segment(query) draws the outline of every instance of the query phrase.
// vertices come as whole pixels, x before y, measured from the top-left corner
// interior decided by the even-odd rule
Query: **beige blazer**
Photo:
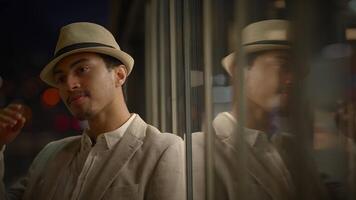
[[[298,196],[300,193],[287,185],[284,181],[273,172],[274,169],[268,166],[258,150],[248,145],[246,141],[242,142],[239,134],[236,130],[236,123],[223,114],[219,114],[214,120],[213,125],[215,131],[214,176],[214,187],[215,199],[223,200],[228,199],[233,200],[237,199],[256,200],[283,200],[300,199],[307,200],[326,199],[324,191],[321,187],[321,182],[317,179],[315,171],[310,175],[302,197]],[[193,170],[194,200],[205,200],[205,191],[206,176],[205,167],[205,150],[204,133],[201,132],[193,134]],[[281,135],[274,138],[273,143],[280,155],[294,184],[299,175],[297,162],[301,159],[293,157],[295,148],[295,141],[292,137]],[[247,147],[242,149],[241,145]]]
[[[146,124],[138,115],[128,128],[120,142],[115,146],[113,151],[105,155],[98,170],[90,174],[87,182],[84,186],[82,194],[78,199],[85,200],[115,199],[134,200],[181,200],[185,199],[184,147],[182,139],[172,134],[162,133],[154,127]],[[80,136],[74,136],[50,143],[40,152],[33,162],[26,178],[22,180],[8,191],[8,199],[41,200],[48,200],[52,199],[56,188],[57,179],[62,175],[66,168],[80,148]]]

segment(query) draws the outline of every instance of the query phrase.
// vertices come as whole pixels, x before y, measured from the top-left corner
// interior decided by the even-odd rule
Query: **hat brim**
[[[258,44],[254,45],[243,46],[245,53],[251,53],[263,51],[276,50],[287,50],[291,48],[290,45],[285,45],[271,44],[265,45],[267,44]],[[221,63],[223,67],[227,72],[230,76],[232,76],[233,68],[235,60],[234,60],[238,53],[234,52],[232,53],[231,53],[222,59]]]
[[[51,86],[56,87],[56,84],[53,75],[53,69],[60,60],[74,53],[87,52],[99,53],[111,56],[118,59],[119,60],[124,64],[127,69],[128,75],[130,74],[133,68],[134,63],[134,59],[128,54],[123,51],[116,49],[108,47],[88,47],[84,48],[81,48],[66,52],[57,57],[56,57],[49,62],[40,73],[40,78],[45,82]]]

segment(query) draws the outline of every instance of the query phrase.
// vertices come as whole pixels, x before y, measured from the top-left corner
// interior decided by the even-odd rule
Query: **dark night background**
[[[5,157],[6,168],[5,183],[11,183],[25,172],[34,157],[42,147],[50,141],[72,135],[79,134],[81,129],[81,123],[74,119],[60,101],[52,106],[43,101],[43,95],[48,88],[39,78],[39,73],[51,58],[53,54],[60,27],[69,23],[83,21],[93,22],[104,26],[114,33],[121,48],[133,56],[135,60],[135,67],[129,78],[127,86],[129,91],[128,96],[130,111],[138,113],[144,117],[144,78],[143,57],[144,45],[143,34],[144,26],[142,1],[76,0],[47,1],[43,0],[0,0],[0,22],[1,26],[0,37],[0,57],[1,61],[0,70],[0,76],[2,84],[0,88],[0,106],[3,107],[12,102],[21,102],[28,106],[29,121],[22,132],[16,140],[7,146]]]

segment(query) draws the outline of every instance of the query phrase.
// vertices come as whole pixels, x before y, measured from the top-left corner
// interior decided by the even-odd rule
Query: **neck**
[[[272,122],[271,115],[269,112],[267,112],[255,104],[248,102],[247,104],[247,108],[244,115],[244,121],[245,127],[252,129],[259,130],[266,133],[269,132],[272,126]],[[236,118],[239,121],[241,121],[240,110],[239,110],[237,105],[235,105],[232,113]]]
[[[103,133],[107,132],[112,131],[122,126],[130,117],[130,113],[126,105],[124,100],[120,101],[119,102],[117,99],[103,109],[100,113],[88,120],[89,125],[90,129],[88,135],[95,141],[97,137],[98,136]]]

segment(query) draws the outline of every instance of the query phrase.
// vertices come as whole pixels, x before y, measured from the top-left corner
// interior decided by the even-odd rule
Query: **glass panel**
[[[166,2],[153,0],[148,2],[149,24],[148,49],[149,77],[156,75],[156,80],[145,79],[149,81],[147,90],[152,90],[152,95],[147,105],[151,107],[154,124],[165,130],[185,137],[187,157],[187,177],[188,199],[261,199],[355,199],[355,161],[356,157],[355,136],[355,59],[355,1],[328,1],[242,0],[229,1],[205,0],[171,0]],[[233,52],[237,52],[235,56],[224,58]]]
[[[211,29],[204,29],[204,44],[211,49],[205,49],[205,65],[211,66],[214,71],[221,66],[212,64],[223,57],[219,52],[225,50],[238,52],[234,61],[226,66],[231,70],[234,100],[229,113],[218,111],[212,114],[219,113],[213,122],[211,131],[208,124],[212,117],[206,104],[204,134],[197,133],[197,141],[193,136],[193,164],[201,165],[201,162],[206,162],[205,166],[193,170],[194,182],[199,186],[193,191],[198,200],[200,194],[205,193],[207,199],[293,199],[353,199],[355,159],[354,140],[354,115],[352,99],[352,73],[350,66],[351,46],[345,43],[340,12],[346,12],[341,3],[335,3],[340,7],[333,7],[333,3],[326,5],[304,1],[295,2],[273,1],[236,1],[231,7],[237,9],[229,20],[222,21],[219,17],[219,7],[212,1],[203,2],[211,5],[206,10],[208,18],[203,23]],[[222,23],[226,26],[227,33],[232,33],[232,37],[217,34],[213,30],[224,30]],[[283,22],[263,21],[276,18],[287,20],[290,27],[284,27]],[[212,93],[207,89],[210,87],[206,85],[204,102],[207,103]],[[203,146],[206,151],[202,153],[194,152],[194,145]],[[208,144],[207,139],[209,134],[215,134],[214,142]],[[225,49],[221,38],[229,38]],[[325,17],[334,23],[328,24],[324,23]],[[320,30],[324,31],[325,38],[320,38]],[[228,9],[224,9],[225,17],[229,15]],[[213,162],[213,169],[208,167]],[[213,103],[214,111],[218,109]],[[209,15],[215,16],[212,21]],[[203,84],[211,84],[207,80]],[[213,81],[212,89],[216,89]],[[213,80],[216,74],[212,73]],[[202,176],[206,179],[197,179]]]

